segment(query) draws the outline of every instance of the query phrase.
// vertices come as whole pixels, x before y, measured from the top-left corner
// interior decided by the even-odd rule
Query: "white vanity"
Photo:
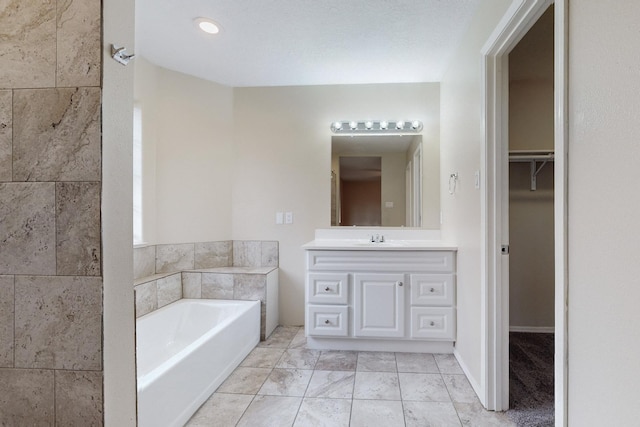
[[[305,327],[309,348],[318,349],[373,351],[406,351],[451,353],[456,336],[455,262],[457,248],[440,244],[438,232],[429,230],[365,229],[358,228],[346,230],[329,229],[316,231],[315,239],[302,247],[306,250]]]

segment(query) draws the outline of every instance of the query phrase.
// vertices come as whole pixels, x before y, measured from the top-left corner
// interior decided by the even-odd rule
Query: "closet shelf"
[[[509,151],[509,162],[519,163],[520,162],[526,162],[530,163],[531,191],[535,191],[537,188],[537,182],[536,184],[537,175],[548,162],[554,162],[554,152],[546,150],[518,151]],[[537,165],[541,162],[540,166]]]

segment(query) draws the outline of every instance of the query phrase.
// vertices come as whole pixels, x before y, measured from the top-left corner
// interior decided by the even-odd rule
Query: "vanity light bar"
[[[353,133],[415,133],[420,132],[423,128],[422,122],[417,120],[392,120],[388,121],[384,120],[364,120],[360,121],[336,121],[331,124],[330,128],[333,133],[344,133],[348,134]]]

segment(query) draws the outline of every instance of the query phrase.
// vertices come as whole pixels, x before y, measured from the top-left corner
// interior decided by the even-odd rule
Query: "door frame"
[[[481,154],[481,172],[483,179],[481,190],[481,221],[482,225],[481,262],[482,309],[481,330],[481,366],[482,402],[488,410],[508,410],[509,398],[509,351],[508,347],[509,315],[508,251],[502,255],[502,246],[508,244],[508,54],[549,6],[555,3],[554,14],[554,138],[555,161],[554,166],[555,275],[555,426],[567,425],[567,180],[567,36],[568,0],[514,0],[509,8],[481,50],[482,62],[482,121],[484,125]]]

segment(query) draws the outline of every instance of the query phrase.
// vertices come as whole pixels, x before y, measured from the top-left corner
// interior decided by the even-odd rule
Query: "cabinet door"
[[[354,304],[354,334],[358,337],[404,337],[404,320],[405,295],[404,274],[354,274],[355,299]]]

